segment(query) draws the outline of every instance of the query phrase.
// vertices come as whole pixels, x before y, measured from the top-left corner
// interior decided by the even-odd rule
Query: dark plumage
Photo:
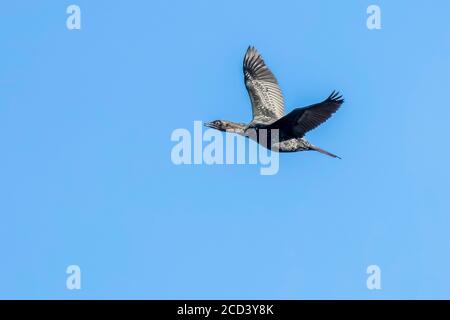
[[[275,77],[254,47],[249,47],[244,58],[243,67],[245,84],[251,100],[253,115],[253,119],[248,125],[221,120],[210,122],[204,125],[223,131],[232,132],[246,136],[275,151],[282,152],[290,152],[312,150],[320,152],[333,157],[339,157],[315,146],[308,142],[304,137],[307,132],[319,126],[331,117],[345,101],[339,93],[334,91],[329,97],[322,102],[305,107],[295,109],[284,116],[284,99],[281,90]],[[261,132],[267,133],[267,138],[261,138]],[[278,134],[278,139],[272,138]]]

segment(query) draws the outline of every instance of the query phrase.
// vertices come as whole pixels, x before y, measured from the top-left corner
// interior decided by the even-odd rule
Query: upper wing
[[[288,114],[270,125],[270,128],[276,128],[280,130],[280,136],[287,137],[294,137],[298,138],[303,137],[305,133],[317,127],[328,119],[337,111],[344,101],[341,94],[340,96],[338,92],[333,91],[329,97],[322,102],[303,108],[298,108],[292,111]]]
[[[276,78],[267,66],[261,56],[254,47],[249,47],[245,55],[243,63],[243,67],[245,84],[251,100],[253,115],[252,123],[260,123],[269,124],[280,118],[284,115],[284,99]]]

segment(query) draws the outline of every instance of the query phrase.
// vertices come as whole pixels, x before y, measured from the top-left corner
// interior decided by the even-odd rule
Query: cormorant
[[[305,134],[325,122],[337,111],[344,101],[341,95],[337,92],[333,91],[328,98],[319,103],[296,109],[284,116],[284,99],[276,78],[266,65],[262,57],[254,47],[250,46],[246,52],[243,63],[244,81],[251,100],[253,116],[252,120],[248,125],[224,120],[216,120],[204,124],[208,127],[223,131],[236,133],[251,138],[269,149],[280,152],[291,152],[313,150],[336,158],[340,157],[313,145],[304,138]],[[278,129],[278,139],[272,143],[271,133],[273,129]],[[261,129],[266,129],[266,139],[261,140],[260,135]]]

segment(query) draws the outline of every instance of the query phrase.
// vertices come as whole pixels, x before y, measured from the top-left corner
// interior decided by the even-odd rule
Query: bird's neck
[[[235,133],[241,135],[245,135],[245,131],[246,125],[244,124],[231,122],[230,121],[229,126],[226,130],[228,132]]]

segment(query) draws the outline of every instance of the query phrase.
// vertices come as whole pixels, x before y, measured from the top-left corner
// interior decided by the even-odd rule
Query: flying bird
[[[265,63],[262,57],[254,47],[250,46],[246,52],[243,63],[244,81],[251,101],[253,117],[250,123],[246,124],[223,120],[217,120],[205,123],[205,126],[222,131],[235,133],[252,139],[267,148],[279,152],[292,152],[313,150],[335,158],[341,158],[336,155],[322,149],[308,142],[304,137],[307,132],[319,126],[331,117],[339,108],[343,104],[344,100],[340,94],[334,91],[323,101],[306,107],[297,108],[285,115],[284,108],[284,99],[277,80]],[[262,131],[266,135],[261,138]]]

